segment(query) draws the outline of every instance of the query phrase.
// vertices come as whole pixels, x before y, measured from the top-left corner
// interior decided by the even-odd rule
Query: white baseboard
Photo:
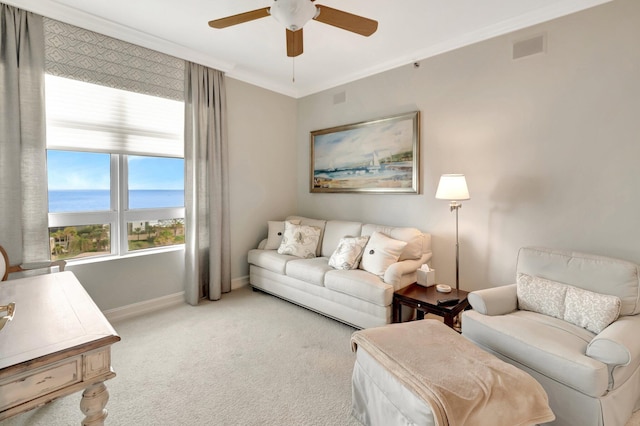
[[[232,290],[236,290],[242,287],[249,285],[249,275],[238,278],[232,279],[231,284],[231,288]]]
[[[116,321],[142,315],[147,313],[183,303],[185,303],[184,292],[177,293],[149,300],[128,305],[121,307],[108,310],[103,312],[106,318],[110,321]]]
[[[109,321],[117,321],[141,315],[172,306],[185,303],[184,292],[181,292],[173,294],[116,308],[102,312]],[[231,290],[237,290],[249,284],[249,275],[243,277],[232,279],[231,284]]]

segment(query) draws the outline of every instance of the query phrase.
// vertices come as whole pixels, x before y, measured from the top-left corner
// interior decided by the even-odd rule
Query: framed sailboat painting
[[[311,161],[310,192],[315,193],[338,192],[385,193],[419,193],[419,182],[420,114],[418,110],[413,112],[364,122],[313,131],[311,133]]]

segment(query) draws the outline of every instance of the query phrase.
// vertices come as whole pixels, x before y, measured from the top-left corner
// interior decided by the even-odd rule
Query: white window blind
[[[47,149],[101,152],[140,155],[151,155],[184,158],[184,102],[132,92],[50,75],[46,75]]]

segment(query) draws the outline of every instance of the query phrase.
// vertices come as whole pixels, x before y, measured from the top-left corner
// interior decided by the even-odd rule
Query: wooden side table
[[[457,315],[464,310],[469,307],[467,296],[469,292],[454,289],[449,293],[443,293],[437,292],[435,285],[426,287],[414,283],[394,293],[393,303],[394,305],[394,322],[402,322],[402,306],[406,306],[417,310],[417,319],[424,319],[425,312],[440,316],[444,318],[444,323],[449,327],[454,328],[454,320]],[[456,305],[444,306],[439,306],[437,303],[438,299],[452,298],[453,297],[461,299]]]

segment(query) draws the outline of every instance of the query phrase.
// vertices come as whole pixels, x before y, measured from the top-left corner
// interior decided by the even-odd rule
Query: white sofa
[[[519,250],[516,267],[517,284],[471,292],[468,298],[474,310],[464,312],[462,318],[462,334],[482,348],[531,374],[543,387],[548,394],[550,406],[557,418],[553,425],[582,426],[623,426],[640,406],[640,280],[640,266],[626,261],[600,256],[541,248],[523,248]]]
[[[317,257],[303,258],[278,253],[277,249],[263,249],[272,235],[260,243],[257,249],[250,250],[247,257],[250,268],[250,285],[254,288],[279,297],[358,328],[366,328],[384,325],[392,322],[393,292],[417,281],[417,270],[431,259],[431,236],[414,228],[393,227],[348,221],[311,219],[297,216],[288,216],[286,221],[299,221],[299,225],[314,226],[321,229],[320,241],[317,247]],[[397,262],[392,264],[379,276],[361,269],[343,270],[329,266],[329,259],[343,237],[372,236],[376,230],[394,239],[407,242]]]

